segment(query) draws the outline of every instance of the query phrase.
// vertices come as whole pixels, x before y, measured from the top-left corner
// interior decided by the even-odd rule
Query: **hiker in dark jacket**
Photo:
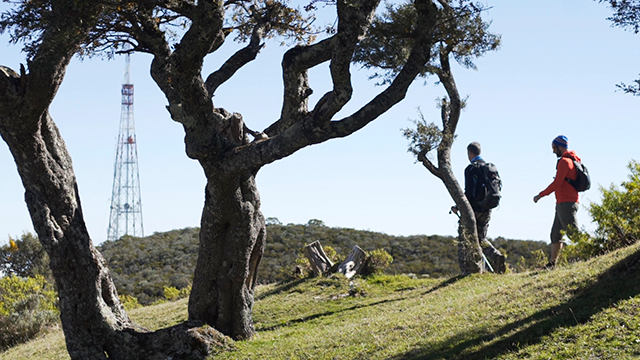
[[[549,263],[544,267],[550,269],[555,267],[558,258],[564,244],[564,240],[561,231],[566,231],[569,226],[578,229],[577,214],[579,199],[578,191],[566,179],[576,180],[577,176],[576,169],[573,160],[580,162],[581,160],[574,151],[568,151],[568,141],[567,137],[563,135],[558,135],[552,142],[552,152],[558,156],[557,170],[555,179],[548,187],[533,198],[535,203],[543,197],[555,192],[556,202],[556,208],[554,221],[551,232],[551,251]]]
[[[465,194],[473,209],[475,216],[478,240],[483,252],[496,272],[503,273],[506,271],[505,258],[486,238],[491,214],[491,209],[484,209],[477,203],[478,195],[482,190],[482,182],[478,180],[482,177],[481,165],[486,163],[480,155],[481,151],[480,143],[473,142],[467,146],[468,156],[471,164],[466,167],[465,172]],[[450,209],[457,214],[458,208],[454,206]]]

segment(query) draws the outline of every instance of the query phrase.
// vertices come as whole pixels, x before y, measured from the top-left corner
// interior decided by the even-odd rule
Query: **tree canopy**
[[[608,3],[613,12],[612,16],[607,19],[612,22],[614,26],[620,27],[626,30],[633,31],[636,35],[640,30],[640,0],[599,0],[600,3]],[[623,83],[616,85],[621,91],[636,96],[640,96],[640,79],[635,79],[631,85]]]

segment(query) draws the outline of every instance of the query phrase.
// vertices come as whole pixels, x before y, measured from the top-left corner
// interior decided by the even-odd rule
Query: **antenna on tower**
[[[126,54],[126,64],[122,88],[121,117],[115,157],[113,186],[111,200],[109,226],[106,240],[114,241],[125,235],[140,237],[144,236],[138,165],[137,146],[133,112],[134,88],[130,80],[130,54]]]

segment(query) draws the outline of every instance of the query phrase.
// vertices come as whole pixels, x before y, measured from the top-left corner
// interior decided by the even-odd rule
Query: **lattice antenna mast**
[[[109,225],[107,239],[113,241],[125,235],[144,237],[138,165],[137,146],[133,111],[134,93],[134,88],[130,81],[130,55],[126,54],[126,65],[122,89],[122,101],[120,125],[115,157],[113,186],[111,200]]]

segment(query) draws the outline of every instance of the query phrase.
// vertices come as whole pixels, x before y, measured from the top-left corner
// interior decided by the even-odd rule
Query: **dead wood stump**
[[[333,266],[333,262],[327,256],[318,240],[304,247],[304,253],[305,257],[309,260],[312,270],[316,276],[321,276],[329,271],[329,269]]]
[[[346,276],[344,277],[350,278],[359,273],[363,266],[366,258],[366,252],[359,247],[360,246],[355,245],[343,263],[338,267],[338,272]]]

